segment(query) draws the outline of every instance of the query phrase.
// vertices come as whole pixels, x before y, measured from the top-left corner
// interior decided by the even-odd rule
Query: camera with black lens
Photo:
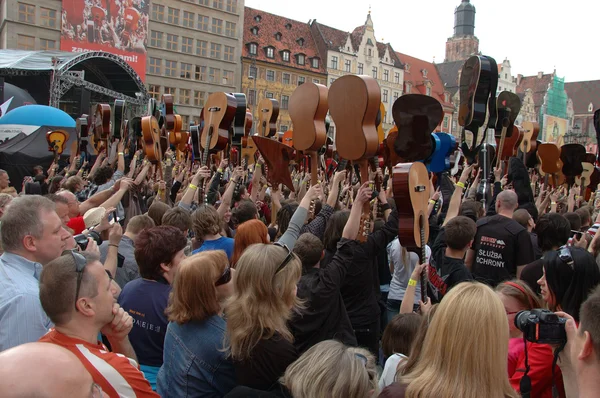
[[[514,319],[514,323],[517,328],[522,331],[526,340],[534,343],[559,345],[565,343],[567,340],[565,328],[566,319],[558,316],[554,313],[545,309],[533,309],[530,311],[525,310],[518,312]]]
[[[103,241],[98,232],[94,231],[91,231],[86,234],[80,234],[76,235],[73,237],[76,243],[80,249],[81,251],[85,251],[87,249],[88,243],[89,243],[88,238],[92,238],[97,244],[98,246],[102,244],[102,240]]]

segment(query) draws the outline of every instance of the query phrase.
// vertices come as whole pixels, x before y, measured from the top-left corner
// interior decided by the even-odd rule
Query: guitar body
[[[560,154],[560,159],[563,163],[562,172],[565,176],[569,185],[572,185],[575,177],[582,174],[583,170],[582,162],[583,162],[586,156],[586,151],[584,145],[572,143],[574,144],[566,144],[562,146]]]
[[[55,130],[46,133],[46,139],[48,143],[49,151],[53,152],[56,155],[61,155],[65,149],[67,142],[69,138],[69,134],[65,131],[59,130]]]
[[[241,145],[244,149],[247,146],[248,140],[249,135],[253,125],[253,118],[252,113],[248,110],[247,110],[245,115],[244,134],[242,138],[241,139]]]
[[[110,105],[106,104],[98,104],[96,108],[94,128],[94,140],[95,146],[97,153],[99,153],[107,150],[108,146],[107,142],[110,134],[111,110]]]
[[[242,148],[241,152],[241,156],[242,160],[245,160],[245,165],[247,166],[251,165],[255,163],[255,153],[257,152],[257,148],[253,138],[255,138],[258,136],[251,136],[253,137],[248,137],[246,146]]]
[[[490,197],[490,189],[489,178],[492,168],[493,159],[496,159],[496,151],[494,147],[486,143],[480,145],[477,155],[477,165],[480,170],[481,180],[476,193],[476,200],[486,202],[488,197]]]
[[[114,103],[114,116],[113,127],[111,133],[111,141],[120,140],[126,139],[126,135],[127,133],[124,129],[126,104],[124,100],[117,99]]]
[[[204,125],[200,142],[203,151],[212,151],[217,152],[225,149],[229,139],[229,128],[233,121],[237,107],[237,102],[234,96],[221,92],[216,92],[209,95],[204,108]]]
[[[591,178],[595,170],[594,164],[586,161],[581,163],[583,170],[580,175],[575,177],[575,185],[583,188],[587,188],[590,184]]]
[[[277,119],[279,115],[279,104],[277,100],[268,98],[264,98],[258,103],[259,115],[258,135],[264,137],[273,137],[276,132],[276,125]],[[300,88],[301,86],[297,87]]]
[[[337,134],[335,138],[336,150],[341,158],[352,161],[373,156],[378,150],[378,137],[375,123],[381,100],[381,90],[376,80],[371,77],[362,75],[346,75],[334,81],[329,90],[328,99],[330,114],[336,125]]]
[[[563,164],[561,160],[561,148],[554,143],[542,143],[538,145],[537,151],[537,155],[539,159],[540,166],[539,169],[540,175],[545,176],[547,175],[555,177],[562,173]],[[554,186],[561,185],[557,178],[553,178],[552,182]]]
[[[198,126],[190,126],[190,139],[192,148],[192,152],[194,160],[199,160],[201,157],[201,144],[200,146],[201,132]]]
[[[498,96],[496,100],[496,110],[498,116],[495,128],[496,138],[499,139],[504,128],[506,125],[506,137],[508,138],[512,137],[513,130],[512,128],[521,108],[521,101],[517,94],[503,90]]]
[[[389,131],[384,143],[384,148],[383,153],[384,163],[388,168],[391,175],[393,166],[403,161],[396,153],[394,149],[394,144],[398,136],[398,130],[396,126],[394,126]]]
[[[502,152],[498,154],[501,160],[507,160],[511,157],[515,156],[523,137],[523,131],[517,126],[513,125],[511,129],[512,131],[509,138],[508,133],[504,141],[503,145],[500,145],[501,138],[496,137],[497,148],[502,148]]]
[[[432,135],[434,139],[435,145],[434,151],[428,160],[427,168],[429,172],[438,173],[450,169],[450,156],[456,151],[457,147],[456,139],[453,135],[446,133],[433,133]]]
[[[395,101],[392,108],[392,114],[398,130],[398,136],[394,143],[394,150],[399,157],[408,162],[417,161],[423,161],[429,158],[434,150],[434,146],[431,134],[443,119],[443,110],[441,104],[434,98],[430,96],[418,94],[408,94],[402,96]]]
[[[297,87],[290,98],[289,108],[289,112],[294,128],[294,148],[303,151],[318,151],[325,145],[327,130],[325,124],[325,120],[328,110],[328,90],[326,86],[308,82]]]
[[[292,147],[294,147],[293,142],[293,131],[291,130],[287,130],[289,131],[284,132],[282,137],[282,141],[281,142],[286,145]]]
[[[468,130],[474,133],[478,131],[480,127],[484,125],[486,119],[488,103],[490,97],[493,73],[498,73],[496,65],[492,65],[488,57],[476,56],[471,56],[464,64],[461,72],[460,81],[460,100],[458,122]],[[496,67],[495,71],[492,67]]]
[[[424,164],[417,162],[412,163],[404,163],[394,166],[393,171],[393,189],[399,220],[399,225],[398,238],[409,251],[413,251],[426,245],[429,235],[429,226],[427,213],[428,203],[430,196],[430,186],[428,173]],[[421,229],[424,229],[424,239],[421,239]]]
[[[267,167],[267,173],[266,178],[273,186],[284,185],[294,192],[294,188],[289,170],[289,165],[290,161],[293,157],[294,149],[268,137],[254,136],[253,139],[264,160]]]
[[[246,116],[247,106],[247,96],[243,93],[231,93],[235,98],[237,104],[234,117],[233,126],[232,145],[240,145],[242,137],[244,137],[245,133]]]
[[[174,103],[174,99],[173,95],[169,94],[164,94],[162,97],[162,115],[164,122],[160,127],[164,127],[169,132],[175,130],[175,124]]]
[[[385,137],[385,132],[383,128],[383,124],[385,120],[386,114],[387,113],[383,102],[381,102],[377,120],[377,126],[378,142],[381,143],[384,141]]]
[[[147,159],[152,163],[155,164],[159,163],[162,159],[162,152],[160,144],[160,131],[157,119],[152,116],[147,116],[141,118],[142,134],[144,144],[144,148]]]
[[[537,148],[537,138],[539,134],[540,128],[539,124],[535,122],[523,122],[522,128],[523,130],[523,139],[521,144],[520,149],[523,153],[528,154]]]

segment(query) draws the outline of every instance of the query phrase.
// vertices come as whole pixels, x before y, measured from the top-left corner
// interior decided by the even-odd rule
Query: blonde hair
[[[165,311],[170,321],[182,324],[192,321],[201,321],[219,313],[221,307],[217,295],[215,284],[228,265],[227,255],[221,250],[201,252],[185,259],[181,262],[173,284],[173,288],[170,294],[168,307]]]
[[[492,398],[518,397],[508,381],[507,364],[509,330],[508,330],[505,311],[500,299],[490,287],[476,282],[463,282],[453,288],[440,303],[427,332],[419,358],[413,370],[399,379],[400,383],[407,384],[406,398],[454,397],[469,398],[487,397]],[[477,338],[473,337],[473,324],[478,329]]]
[[[287,326],[287,322],[290,318],[293,310],[301,307],[301,303],[295,293],[297,284],[301,276],[301,263],[295,254],[285,267],[276,273],[277,268],[289,254],[282,246],[266,244],[255,244],[248,247],[242,255],[236,265],[236,277],[234,281],[234,293],[226,305],[227,325],[227,338],[226,345],[232,358],[236,360],[243,360],[249,358],[252,351],[261,339],[270,339],[276,332],[289,342],[293,341],[293,337]]]
[[[327,398],[331,397],[362,398],[377,396],[378,390],[377,375],[375,359],[371,353],[365,349],[346,346],[342,343],[334,340],[326,340],[315,345],[305,352],[302,356],[289,366],[280,381],[291,393],[294,398]]]

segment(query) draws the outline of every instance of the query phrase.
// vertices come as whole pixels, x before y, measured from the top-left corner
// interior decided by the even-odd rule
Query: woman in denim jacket
[[[222,251],[204,251],[188,258],[182,262],[174,283],[168,307],[166,311],[170,322],[167,329],[164,346],[163,364],[157,376],[157,391],[163,398],[174,397],[222,397],[236,386],[233,364],[226,356],[223,345],[226,328],[226,323],[222,316],[224,302],[233,292],[232,276],[235,271],[229,267],[226,254]]]

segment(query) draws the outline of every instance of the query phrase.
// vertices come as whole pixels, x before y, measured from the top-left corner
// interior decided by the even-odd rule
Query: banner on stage
[[[568,120],[564,119],[553,116],[548,115],[544,115],[543,130],[543,134],[542,138],[544,142],[552,142],[561,145],[564,143],[564,136],[567,131]]]
[[[62,0],[63,7],[61,37],[61,50],[71,52],[104,51],[117,55],[131,66],[144,82],[145,80],[147,50],[149,0]]]

